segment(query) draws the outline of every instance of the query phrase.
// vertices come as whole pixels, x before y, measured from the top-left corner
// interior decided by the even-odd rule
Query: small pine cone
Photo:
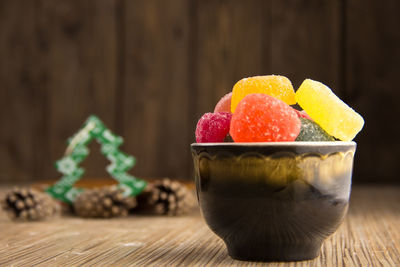
[[[74,210],[80,217],[107,218],[125,216],[127,216],[129,210],[133,208],[137,205],[136,198],[132,197],[123,197],[123,189],[118,188],[114,186],[110,186],[106,187],[93,189],[88,189],[83,192],[75,199],[74,206]]]
[[[138,210],[162,215],[168,215],[172,216],[184,214],[188,212],[192,207],[194,202],[193,197],[191,193],[185,185],[177,181],[172,181],[167,178],[160,180],[156,181],[148,186],[138,197]]]
[[[51,217],[59,213],[60,207],[58,203],[45,193],[29,188],[14,188],[14,189],[6,193],[4,198],[1,200],[1,204],[2,208],[6,211],[11,218],[17,220],[24,220],[28,221],[41,220]]]

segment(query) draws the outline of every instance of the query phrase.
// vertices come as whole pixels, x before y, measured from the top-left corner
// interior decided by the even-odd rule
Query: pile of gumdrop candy
[[[289,79],[283,76],[274,75],[245,78],[237,82],[234,86],[232,92],[222,97],[215,107],[214,113],[205,113],[197,123],[195,135],[197,143],[234,142],[266,142],[311,141],[333,141],[338,140],[351,141],[363,127],[364,121],[362,117],[334,94],[329,87],[320,82],[309,79],[304,80],[299,89],[295,92]],[[298,110],[290,105],[298,104],[303,110]]]

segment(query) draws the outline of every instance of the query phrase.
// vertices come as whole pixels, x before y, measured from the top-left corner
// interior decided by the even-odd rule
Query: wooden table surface
[[[0,213],[0,266],[100,266],[104,265],[121,266],[219,266],[260,266],[266,263],[236,261],[229,257],[222,241],[210,231],[196,210],[192,214],[181,217],[133,216],[121,219],[83,219],[76,217],[62,217],[44,222],[17,223],[9,220],[4,213]],[[361,186],[353,189],[349,213],[338,231],[324,243],[320,256],[314,260],[288,263],[269,263],[268,266],[400,266],[400,187],[379,186]]]

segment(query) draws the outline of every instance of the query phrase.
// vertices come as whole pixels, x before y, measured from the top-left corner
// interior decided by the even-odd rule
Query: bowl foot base
[[[279,245],[274,244],[257,247],[251,246],[245,246],[242,244],[238,246],[236,245],[227,245],[228,253],[233,259],[245,261],[262,261],[266,262],[277,261],[297,261],[310,260],[318,257],[321,248],[321,244],[315,244],[285,245]]]

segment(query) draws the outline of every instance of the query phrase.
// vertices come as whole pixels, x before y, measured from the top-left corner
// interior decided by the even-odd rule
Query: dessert
[[[294,141],[333,141],[337,139],[343,141],[351,141],[363,127],[364,121],[361,116],[341,100],[325,85],[319,82],[308,79],[304,80],[299,89],[295,92],[289,79],[283,76],[275,75],[258,76],[242,79],[235,84],[231,93],[226,94],[217,104],[213,113],[206,113],[198,122],[196,132],[196,139],[197,143],[210,142],[222,142],[230,138],[225,138],[229,132],[234,142],[271,142]],[[303,110],[297,110],[291,106],[297,103]],[[228,114],[232,111],[231,120]]]
[[[325,85],[319,82],[308,79],[306,79],[301,85],[296,94],[296,100],[299,104],[315,122],[319,124],[326,132],[343,141],[351,141],[362,128],[364,124],[363,118],[341,100]]]
[[[356,148],[356,142],[340,142],[351,140],[361,129],[364,123],[362,117],[336,97],[326,85],[307,79],[295,93],[289,80],[282,76],[258,76],[241,80],[234,85],[231,101],[232,119],[221,122],[219,113],[213,116],[208,113],[201,118],[196,129],[196,143],[191,145],[194,166],[197,195],[202,214],[207,224],[214,233],[224,240],[229,254],[233,259],[264,261],[296,261],[317,258],[323,241],[339,227],[348,209],[354,155]],[[226,106],[229,97],[225,96],[217,106]],[[292,106],[296,101],[303,110],[297,110]],[[210,138],[218,133],[218,138]]]
[[[233,114],[238,104],[246,95],[254,93],[261,93],[269,95],[279,99],[290,105],[297,103],[295,99],[295,93],[292,84],[289,79],[283,76],[275,75],[268,75],[264,76],[257,76],[253,77],[245,78],[237,82],[232,89],[232,93],[231,110]]]
[[[259,142],[282,141],[294,141],[300,132],[300,120],[295,111],[281,100],[265,94],[248,94],[239,103],[232,117],[230,128],[230,134],[235,142]]]
[[[214,112],[214,113],[221,112],[226,112],[231,113],[231,105],[232,91],[221,98],[215,107]]]
[[[309,119],[301,117],[300,116],[301,125],[301,129],[295,141],[335,141],[335,139],[327,133],[317,124],[313,121]]]
[[[217,113],[207,113],[203,115],[200,119],[197,124],[196,131],[196,140],[198,143],[211,142],[223,142],[225,138],[229,132],[230,127],[230,123],[232,115],[231,113],[223,112],[219,112]]]

